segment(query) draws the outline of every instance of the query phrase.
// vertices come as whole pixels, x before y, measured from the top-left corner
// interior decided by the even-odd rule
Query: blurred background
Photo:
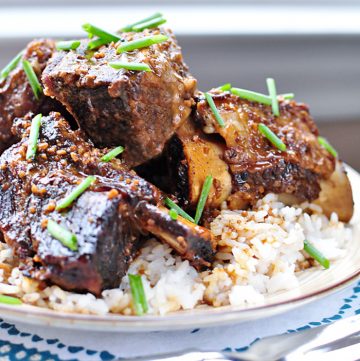
[[[294,92],[297,100],[307,103],[322,132],[339,151],[343,160],[360,170],[360,64],[360,2],[355,0],[276,0],[228,1],[224,0],[172,1],[70,0],[0,0],[0,69],[33,37],[76,38],[84,35],[80,25],[89,22],[113,31],[126,24],[160,11],[164,14],[168,21],[167,25],[173,29],[183,49],[185,59],[203,91],[229,81],[236,86],[262,92],[266,91],[265,78],[269,76],[276,78],[278,93]]]

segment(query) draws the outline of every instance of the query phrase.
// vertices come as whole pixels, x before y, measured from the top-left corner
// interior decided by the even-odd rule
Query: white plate
[[[354,232],[353,240],[348,249],[345,257],[332,264],[330,270],[316,269],[310,269],[300,274],[300,287],[295,290],[280,292],[266,298],[266,304],[260,307],[254,307],[242,308],[229,306],[217,308],[211,308],[206,306],[190,311],[183,311],[163,316],[141,316],[143,317],[114,315],[99,316],[63,313],[28,305],[12,306],[0,304],[0,314],[8,320],[66,328],[106,331],[139,332],[148,331],[186,329],[232,323],[237,323],[250,320],[263,318],[282,313],[341,290],[360,277],[360,174],[348,167],[348,173],[353,189],[355,205],[355,214],[352,221]]]

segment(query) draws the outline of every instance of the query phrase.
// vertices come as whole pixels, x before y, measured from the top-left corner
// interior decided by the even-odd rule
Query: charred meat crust
[[[102,47],[91,56],[86,52],[87,40],[74,52],[59,52],[51,59],[42,76],[45,87],[45,94],[54,98],[61,102],[74,117],[80,126],[97,146],[125,146],[124,158],[130,166],[136,166],[160,154],[165,144],[190,113],[193,93],[196,87],[196,80],[188,73],[188,69],[183,62],[180,48],[171,32],[157,29],[136,33],[125,33],[121,35],[125,41],[161,33],[169,36],[168,41],[145,48],[122,54],[116,54],[116,44],[110,44]],[[114,69],[107,63],[116,61],[145,63],[151,67],[152,72],[141,72]]]

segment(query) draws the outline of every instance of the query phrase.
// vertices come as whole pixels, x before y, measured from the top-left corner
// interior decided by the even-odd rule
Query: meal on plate
[[[311,267],[330,268],[331,262],[343,256],[352,236],[351,227],[347,225],[353,214],[352,190],[346,173],[336,151],[319,133],[306,105],[296,102],[292,93],[278,94],[273,78],[266,79],[268,92],[263,94],[226,84],[205,92],[201,92],[183,60],[181,50],[172,32],[160,27],[166,20],[159,13],[111,33],[90,24],[83,24],[84,39],[70,41],[34,40],[0,72],[0,226],[2,237],[0,245],[0,302],[12,304],[24,303],[66,312],[101,314],[114,313],[127,315],[160,314],[207,305],[214,307],[230,305],[247,307],[264,303],[268,295],[299,287],[298,272]]]

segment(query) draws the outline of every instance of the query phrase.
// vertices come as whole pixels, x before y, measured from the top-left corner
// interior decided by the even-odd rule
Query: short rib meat
[[[188,68],[183,62],[181,50],[171,32],[157,29],[136,33],[125,33],[120,35],[124,41],[128,41],[161,33],[170,36],[165,42],[122,54],[117,54],[115,43],[100,47],[95,53],[87,51],[87,40],[75,51],[59,52],[52,58],[45,70],[42,77],[45,88],[45,94],[54,98],[63,104],[97,147],[125,145],[124,159],[131,166],[136,166],[160,154],[165,144],[190,113],[193,101],[192,97],[196,87],[196,81],[188,72]],[[109,62],[142,62],[150,66],[151,72],[127,70],[123,69],[117,70],[109,66]]]
[[[13,247],[32,277],[57,284],[66,289],[81,291],[89,291],[98,295],[102,289],[117,286],[135,256],[141,242],[152,234],[170,244],[183,257],[190,260],[197,267],[209,266],[214,254],[212,239],[209,231],[189,223],[180,217],[176,222],[172,220],[162,205],[162,194],[157,188],[136,175],[133,171],[128,171],[120,160],[114,159],[107,163],[99,161],[106,150],[98,150],[89,142],[85,141],[80,131],[72,131],[63,117],[58,113],[50,113],[48,117],[43,117],[36,159],[30,162],[25,159],[30,123],[29,118],[15,120],[14,130],[22,140],[4,152],[0,158],[0,228],[4,235],[5,241]],[[50,235],[46,228],[48,218],[54,220],[76,235],[78,242],[78,251],[72,251]],[[96,175],[96,182],[86,191],[64,212],[57,212],[54,206],[88,175]]]

